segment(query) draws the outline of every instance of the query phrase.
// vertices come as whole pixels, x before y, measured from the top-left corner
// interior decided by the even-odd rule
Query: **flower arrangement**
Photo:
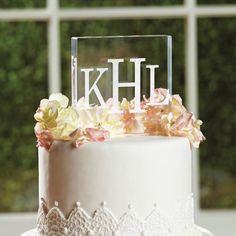
[[[194,115],[186,110],[179,95],[173,95],[167,105],[151,105],[149,100],[145,97],[141,103],[142,113],[134,113],[130,112],[134,107],[134,100],[128,101],[124,98],[119,105],[122,112],[114,114],[110,112],[112,105],[112,99],[108,99],[106,109],[96,105],[92,105],[88,108],[85,108],[84,97],[78,101],[77,107],[68,106],[69,99],[60,93],[53,94],[47,99],[42,99],[38,108],[34,116],[37,122],[35,126],[35,132],[37,139],[38,145],[50,149],[54,140],[58,140],[71,141],[77,147],[89,141],[104,141],[114,137],[121,136],[127,134],[138,134],[143,133],[148,135],[167,136],[179,136],[188,138],[193,147],[199,147],[200,141],[206,140],[200,129],[202,121],[196,119]],[[167,89],[159,88],[155,90],[155,102],[159,103],[165,100],[169,95]]]

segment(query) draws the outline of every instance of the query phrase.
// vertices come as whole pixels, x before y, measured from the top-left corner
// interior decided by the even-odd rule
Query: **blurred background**
[[[36,141],[33,129],[35,123],[33,116],[41,98],[47,97],[50,92],[60,91],[70,97],[70,38],[74,36],[101,35],[160,34],[168,34],[173,36],[173,91],[181,95],[190,110],[198,114],[204,122],[202,129],[207,139],[201,146],[199,152],[194,153],[194,165],[196,208],[196,214],[197,222],[209,228],[218,236],[231,236],[236,235],[236,131],[236,17],[236,0],[115,0],[17,0],[0,0],[0,157],[0,228],[7,236],[18,235],[29,227],[35,227],[35,213],[38,207],[37,158]],[[13,222],[15,226],[13,230],[8,228]]]

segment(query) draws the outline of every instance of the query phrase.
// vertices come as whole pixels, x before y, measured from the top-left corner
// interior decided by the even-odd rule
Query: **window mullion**
[[[60,23],[58,15],[58,0],[48,0],[47,3],[47,8],[50,13],[50,16],[48,26],[48,64],[49,78],[48,76],[49,93],[53,93],[60,92],[61,90],[61,78],[60,57],[60,32],[59,34],[60,28]]]

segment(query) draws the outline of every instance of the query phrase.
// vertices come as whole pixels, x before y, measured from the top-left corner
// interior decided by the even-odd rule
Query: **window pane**
[[[235,4],[235,0],[213,0],[215,1],[209,0],[198,0],[198,4],[206,5],[210,5],[225,4]]]
[[[165,5],[176,5],[183,4],[183,0],[158,0],[160,1],[154,0],[118,0],[114,1],[108,0],[100,0],[102,1],[94,0],[80,0],[76,1],[72,0],[60,0],[60,5],[63,7],[91,7],[89,6],[97,7],[108,6],[112,7],[119,6],[146,6]]]
[[[236,69],[235,65],[236,59],[236,43],[235,39],[236,31],[236,18],[232,19],[199,19],[199,66],[200,116],[204,122],[203,130],[208,140],[201,147],[200,153],[201,175],[201,206],[204,208],[231,208],[236,207],[236,135],[236,81]]]
[[[62,66],[63,79],[62,83],[63,87],[63,92],[67,94],[70,98],[70,37],[74,36],[78,36],[105,35],[121,35],[144,34],[169,34],[173,36],[173,72],[174,70],[173,92],[180,93],[183,98],[184,96],[184,21],[179,19],[178,20],[174,20],[130,20],[108,21],[93,21],[71,22],[63,22],[61,26],[61,32]],[[146,50],[145,45],[142,50]],[[151,50],[150,55],[154,54]]]
[[[0,25],[0,86],[1,90],[0,97],[0,115],[1,119],[0,126],[0,195],[0,212],[23,211],[31,211],[36,209],[38,204],[37,187],[38,189],[37,178],[37,157],[36,140],[33,129],[35,123],[33,117],[35,111],[41,98],[47,96],[47,74],[46,23],[2,23]]]
[[[32,0],[10,0],[12,1],[6,0],[1,0],[0,3],[0,8],[42,8],[46,6],[46,0],[36,0],[38,1]]]

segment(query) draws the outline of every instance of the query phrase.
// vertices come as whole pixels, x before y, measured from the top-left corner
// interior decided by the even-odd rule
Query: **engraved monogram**
[[[130,58],[129,63],[134,63],[134,82],[119,82],[119,65],[124,62],[124,58],[118,59],[108,59],[107,62],[112,64],[112,76],[113,98],[113,106],[111,110],[115,113],[119,111],[119,88],[124,87],[128,88],[130,87],[134,87],[134,109],[131,110],[131,112],[141,112],[140,104],[141,96],[140,92],[141,80],[141,63],[146,61],[146,58]],[[84,73],[85,87],[85,107],[89,109],[90,100],[89,100],[91,92],[94,92],[102,108],[107,106],[104,100],[97,84],[99,80],[103,78],[104,73],[106,73],[110,68],[84,68],[80,70]],[[153,105],[157,105],[154,101],[155,77],[155,72],[159,65],[146,65],[146,69],[149,69],[150,83],[150,102]],[[94,83],[90,86],[90,73],[96,70],[99,74]]]

